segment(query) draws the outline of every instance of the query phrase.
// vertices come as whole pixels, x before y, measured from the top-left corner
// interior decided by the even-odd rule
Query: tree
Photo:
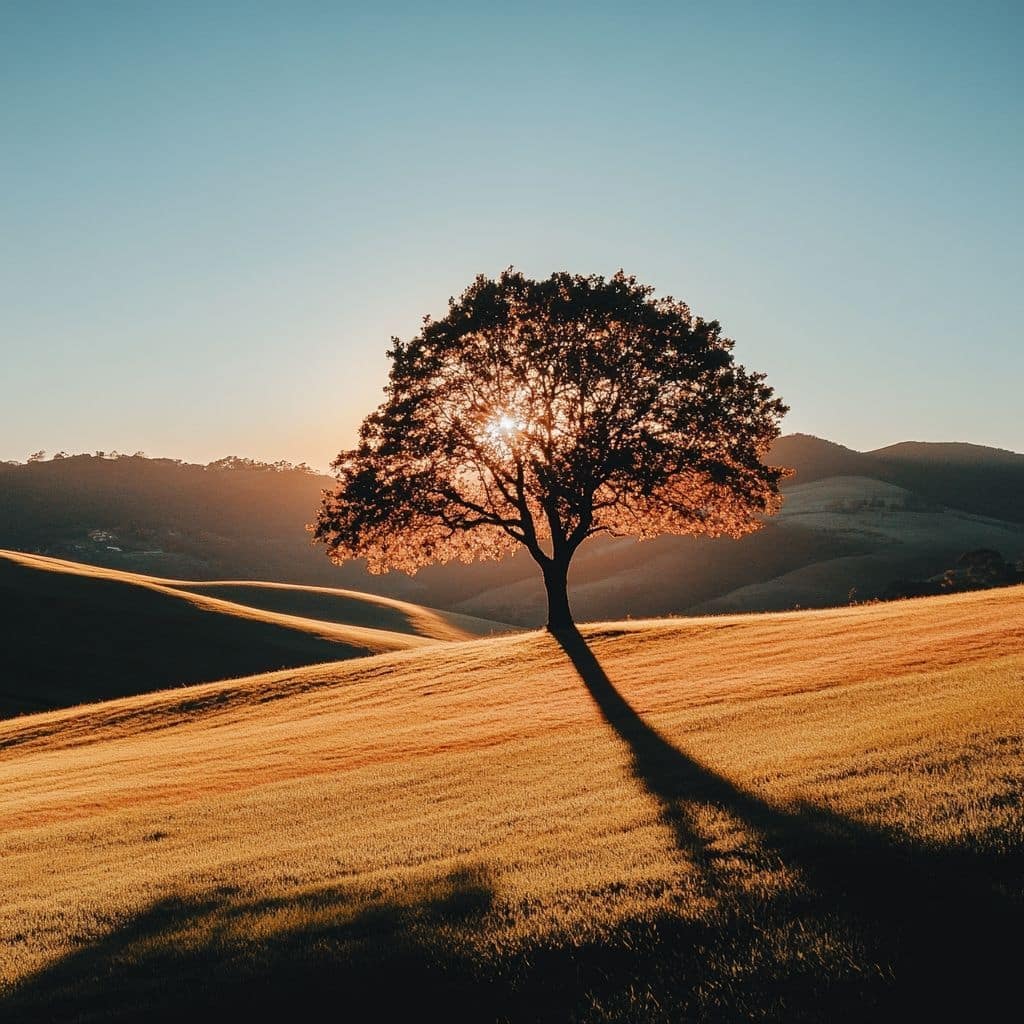
[[[620,272],[609,279],[559,273],[537,282],[510,268],[495,280],[480,275],[440,320],[425,318],[420,333],[407,342],[393,338],[387,400],[361,424],[358,447],[341,452],[332,465],[338,484],[325,494],[311,530],[335,562],[364,557],[374,573],[395,569],[412,572],[429,562],[497,558],[522,544],[541,568],[548,598],[548,629],[573,628],[566,583],[571,558],[584,540],[598,534],[651,538],[662,533],[741,536],[760,527],[760,517],[778,510],[780,481],[788,471],[762,464],[787,409],[760,375],[737,366],[718,322],[696,318],[682,302],[653,296],[653,289]]]
[[[1017,582],[1015,567],[1005,561],[999,552],[991,549],[977,549],[962,553],[955,567],[945,572],[942,583],[944,589],[953,590],[968,590],[983,589]]]

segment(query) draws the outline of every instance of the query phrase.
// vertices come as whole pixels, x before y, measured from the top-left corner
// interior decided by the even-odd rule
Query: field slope
[[[329,1019],[836,1021],[989,1018],[997,1000],[1014,993],[1024,885],[1024,740],[1020,727],[1024,670],[1024,588],[817,612],[593,625],[561,642],[542,632],[449,644],[140,696],[0,722],[0,1015],[20,1020],[249,1019]]]
[[[460,640],[506,628],[500,624],[356,592],[252,582],[205,582],[175,581],[16,552],[0,551],[0,619],[8,638],[0,652],[0,716],[82,703],[184,684],[425,646],[440,640]]]

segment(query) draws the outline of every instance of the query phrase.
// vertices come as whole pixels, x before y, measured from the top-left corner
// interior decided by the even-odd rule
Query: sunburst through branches
[[[732,344],[715,321],[704,321],[671,297],[655,299],[653,290],[621,272],[609,279],[558,274],[537,282],[511,269],[495,280],[480,276],[439,320],[426,320],[420,334],[406,342],[394,338],[387,401],[363,423],[358,448],[340,454],[334,465],[339,487],[325,495],[313,531],[335,560],[366,558],[371,571],[414,570],[427,562],[499,557],[523,544],[540,566],[549,595],[549,625],[556,629],[571,624],[566,587],[568,565],[581,542],[600,533],[648,538],[665,533],[739,536],[755,529],[780,506],[779,484],[787,471],[763,463],[786,409],[761,374],[748,372],[732,360]]]

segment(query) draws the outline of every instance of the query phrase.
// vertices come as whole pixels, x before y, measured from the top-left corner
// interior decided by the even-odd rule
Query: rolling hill
[[[900,577],[929,577],[952,564],[960,553],[977,548],[995,549],[1016,559],[1024,556],[1024,525],[993,519],[930,502],[917,492],[872,478],[835,476],[789,488],[776,525],[782,530],[797,529],[814,533],[832,546],[827,556],[810,564],[797,566],[775,577],[743,586],[694,607],[693,612],[708,613],[838,605],[851,599],[873,598],[884,592],[887,584]]]
[[[460,640],[509,628],[498,624],[370,595],[330,589],[243,582],[198,583],[162,579],[14,552],[0,551],[0,616],[7,638],[0,655],[0,716],[111,698],[165,687],[417,647],[443,640]]]
[[[1016,999],[1017,938],[1024,923],[1024,746],[1019,725],[1024,663],[1024,587],[815,612],[594,624],[578,639],[532,633],[427,647],[128,698],[0,722],[0,935],[0,1015],[15,1020],[307,1019],[317,1015],[381,1019],[644,1021],[819,1021],[993,1019],[1001,1000]]]

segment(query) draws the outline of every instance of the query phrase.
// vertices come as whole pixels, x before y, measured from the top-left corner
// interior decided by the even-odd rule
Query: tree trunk
[[[548,614],[547,629],[552,632],[571,630],[575,627],[568,601],[567,584],[568,561],[560,562],[547,563],[543,568],[543,574],[548,600]]]

